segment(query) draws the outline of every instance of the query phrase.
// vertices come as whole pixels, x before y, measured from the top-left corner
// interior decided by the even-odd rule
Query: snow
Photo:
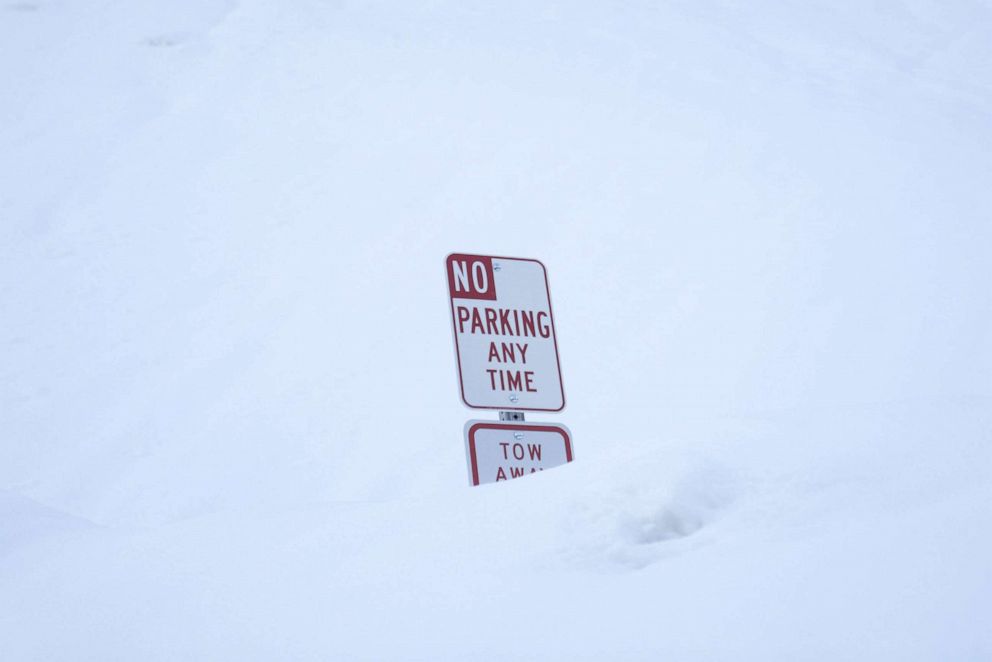
[[[346,3],[213,0],[197,3],[30,0],[0,6],[0,660],[214,659],[979,660],[992,658],[992,126],[992,8],[987,2],[768,3]],[[467,487],[462,427],[475,413],[459,404],[443,269],[444,256],[454,251],[539,258],[548,268],[568,406],[561,414],[527,417],[567,424],[574,436],[576,462],[506,484]]]

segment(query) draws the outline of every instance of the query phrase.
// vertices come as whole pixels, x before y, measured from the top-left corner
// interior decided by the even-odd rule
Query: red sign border
[[[460,397],[464,405],[471,409],[554,412],[562,412],[566,405],[566,399],[560,361],[560,354],[557,342],[557,335],[546,265],[539,260],[531,258],[522,258],[502,256],[491,256],[471,253],[451,252],[444,259],[447,287],[450,276],[448,272],[449,259],[455,255],[470,257],[480,257],[492,260],[511,260],[537,263],[542,268],[549,307],[549,316],[551,321],[552,337],[555,350],[561,396],[561,406],[556,409],[527,407],[518,407],[509,402],[507,406],[484,406],[471,404],[467,401],[464,391],[464,383],[460,355],[454,301],[448,287],[448,295],[452,326],[453,340],[456,356],[456,364],[458,371]]]
[[[524,431],[553,432],[561,434],[565,442],[566,464],[573,461],[573,455],[570,432],[564,425],[549,423],[512,423],[477,421],[469,421],[467,425],[466,436],[468,447],[472,486],[480,486],[478,465],[475,442],[475,432],[480,429],[491,429],[513,431]]]

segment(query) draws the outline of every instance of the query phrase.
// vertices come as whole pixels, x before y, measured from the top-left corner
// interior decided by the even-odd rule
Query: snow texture
[[[0,660],[990,660],[992,649],[992,8],[988,1],[562,3],[162,1],[29,0],[0,3]],[[458,398],[442,260],[450,251],[538,258],[548,266],[568,407],[560,414],[527,418],[566,423],[574,434],[576,462],[505,484],[467,488],[461,426],[474,414]]]

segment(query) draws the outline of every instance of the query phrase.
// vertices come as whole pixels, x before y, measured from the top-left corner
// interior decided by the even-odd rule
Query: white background
[[[986,660],[992,657],[992,262],[992,31],[985,1],[560,3],[350,3],[213,0],[202,2],[19,0],[0,5],[0,660],[391,660]],[[466,487],[462,426],[469,413],[459,400],[439,264],[454,251],[539,257],[548,266],[569,403],[561,417],[576,434],[576,462],[487,490]]]

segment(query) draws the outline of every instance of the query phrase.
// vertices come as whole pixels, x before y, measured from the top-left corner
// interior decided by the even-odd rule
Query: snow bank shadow
[[[684,553],[708,542],[704,533],[721,515],[734,500],[736,491],[734,475],[724,467],[710,462],[706,462],[678,471],[656,472],[641,470],[626,474],[613,485],[609,493],[596,495],[602,501],[594,506],[591,502],[577,505],[572,532],[579,533],[575,525],[585,527],[585,552],[610,565],[631,569],[641,569],[667,557]]]
[[[0,558],[20,547],[26,546],[46,537],[61,535],[92,529],[96,527],[92,522],[44,505],[34,500],[12,491],[0,489]]]

